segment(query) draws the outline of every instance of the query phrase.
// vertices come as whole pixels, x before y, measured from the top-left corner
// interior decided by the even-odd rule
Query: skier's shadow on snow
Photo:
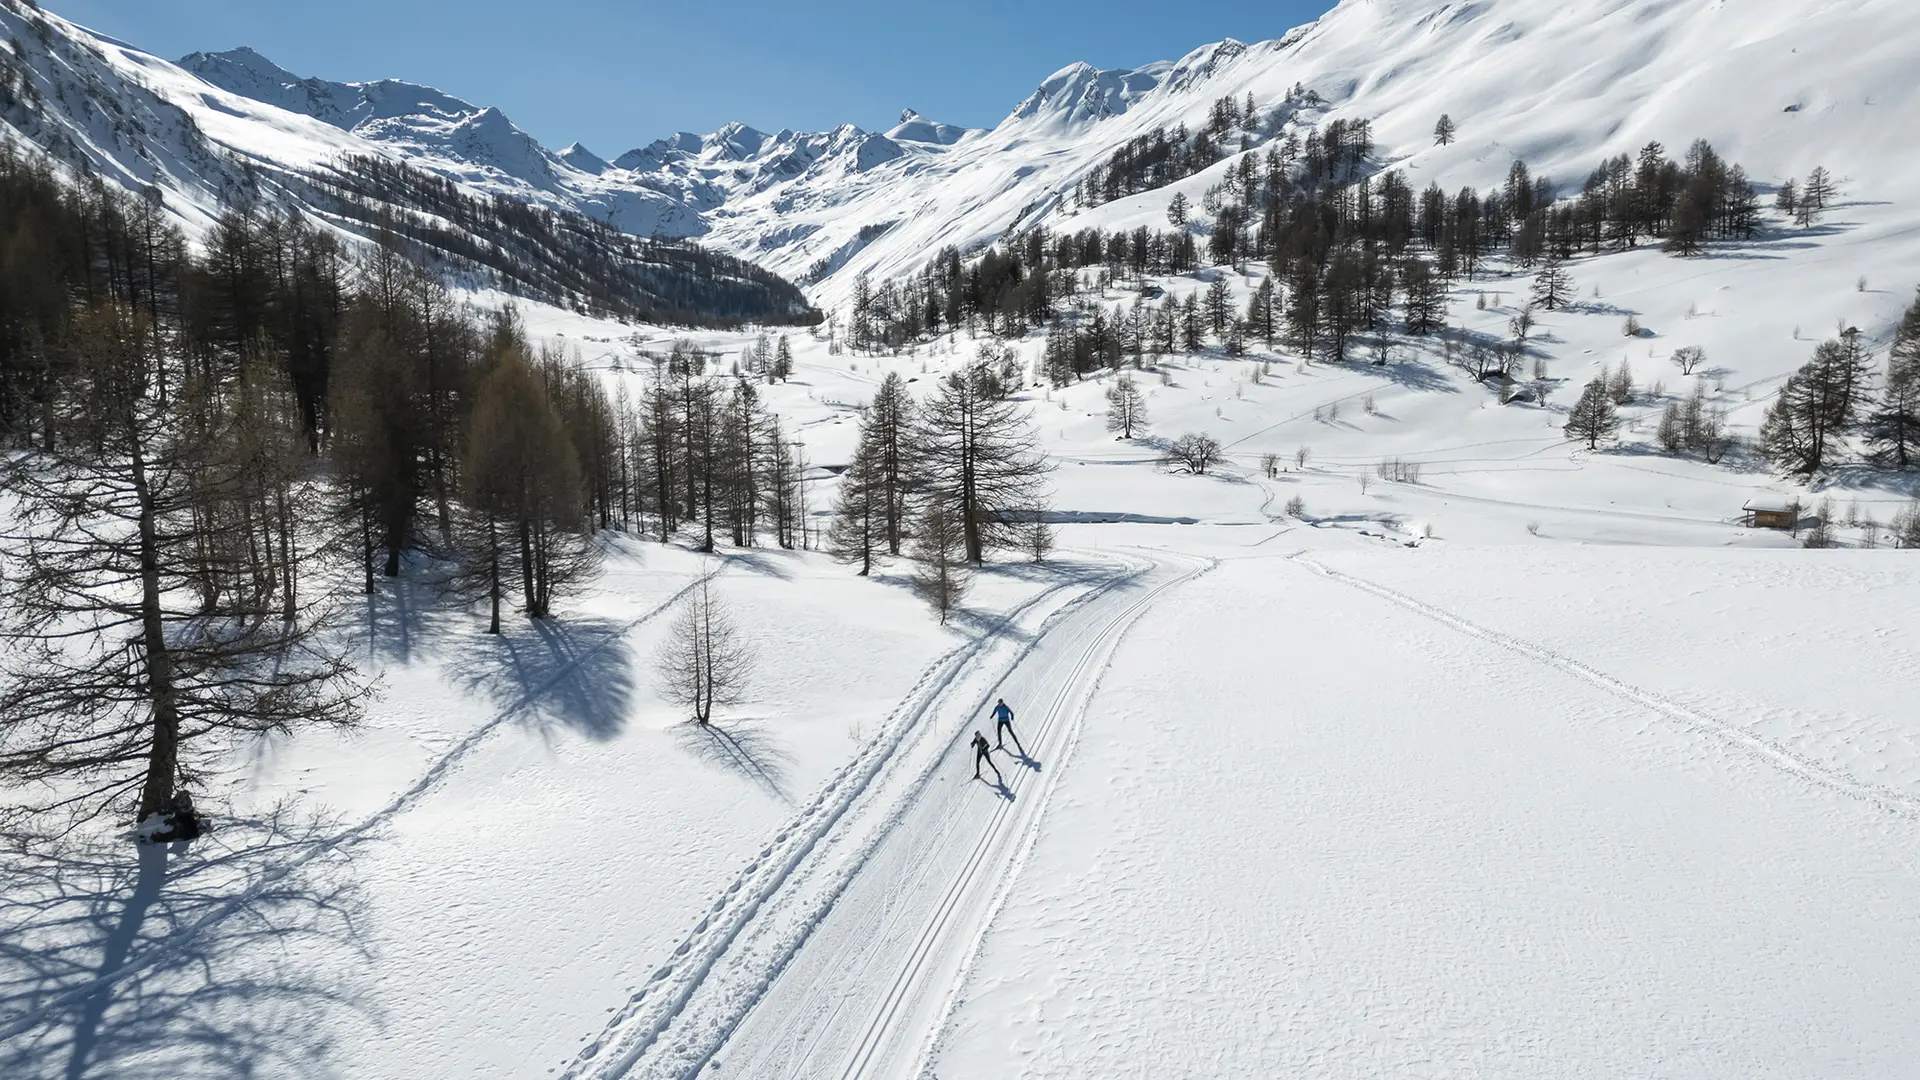
[[[990,780],[983,777],[975,777],[976,781],[989,787],[1001,798],[1009,802],[1015,801],[1016,795],[1006,783],[1004,778],[997,780]]]

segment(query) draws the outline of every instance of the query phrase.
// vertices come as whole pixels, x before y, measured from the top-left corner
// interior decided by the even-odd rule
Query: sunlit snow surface
[[[1843,194],[1823,224],[1683,261],[1649,250],[1574,261],[1577,307],[1539,316],[1550,404],[1503,406],[1419,342],[1395,340],[1386,366],[1327,367],[1263,349],[1240,361],[1210,351],[1141,373],[1154,437],[1211,432],[1231,453],[1218,476],[1176,476],[1103,429],[1105,377],[1059,391],[1027,390],[1063,520],[1057,561],[986,574],[954,628],[938,628],[889,567],[869,582],[817,555],[763,550],[711,560],[641,541],[616,543],[600,580],[551,624],[488,640],[477,617],[401,587],[358,609],[352,643],[386,685],[362,735],[262,744],[216,797],[236,820],[171,863],[169,887],[144,907],[124,845],[55,869],[9,859],[0,926],[0,1076],[180,1076],[712,1076],[1904,1076],[1919,1058],[1920,724],[1909,707],[1919,586],[1911,551],[1799,550],[1791,537],[1736,527],[1745,501],[1793,495],[1885,524],[1910,498],[1911,482],[1857,469],[1810,493],[1741,456],[1715,467],[1650,448],[1660,400],[1629,406],[1622,446],[1592,454],[1561,439],[1565,408],[1600,367],[1630,361],[1644,390],[1690,391],[1668,357],[1681,344],[1708,349],[1707,389],[1749,439],[1776,387],[1836,325],[1858,326],[1882,350],[1920,275],[1913,5],[1892,3],[1349,3],[1285,43],[1214,49],[1126,76],[1070,67],[1000,126],[868,167],[710,195],[711,238],[797,274],[876,221],[901,220],[815,290],[831,306],[857,270],[906,271],[942,243],[987,240],[1038,200],[1055,226],[1163,224],[1167,190],[1072,215],[1046,201],[1118,142],[1231,94],[1275,102],[1297,81],[1327,96],[1331,115],[1374,116],[1381,151],[1419,185],[1495,184],[1515,156],[1568,184],[1610,154],[1703,136],[1765,184],[1827,165]],[[708,571],[761,642],[762,670],[724,745],[676,724],[650,669],[671,599]],[[920,392],[978,347],[964,335],[898,358],[838,355],[800,331],[796,377],[765,395],[819,467],[848,461],[860,404],[889,370]],[[110,46],[105,59],[190,110],[209,136],[291,164],[375,143],[340,128],[193,83],[177,68]],[[610,324],[522,303],[527,325],[634,395],[674,330]],[[963,746],[998,695],[1016,707],[1038,768],[1000,757],[1013,799],[973,781]],[[1527,278],[1491,276],[1455,290],[1453,322],[1500,335],[1525,297]],[[263,853],[256,815],[288,796],[317,824]],[[738,130],[675,151],[718,160],[776,138]],[[1391,456],[1422,464],[1419,485],[1382,482],[1374,467]],[[1440,111],[1461,122],[1459,144],[1429,146]],[[729,364],[747,337],[696,333]],[[826,469],[809,486],[816,511],[832,503]],[[1180,297],[1211,272],[1157,283]],[[1263,270],[1228,279],[1242,303]],[[1631,312],[1653,336],[1621,336]]]

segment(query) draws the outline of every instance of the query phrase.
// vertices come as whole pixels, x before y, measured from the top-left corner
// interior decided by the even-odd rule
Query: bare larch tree
[[[966,531],[962,526],[957,512],[943,502],[934,501],[924,509],[915,532],[912,553],[915,565],[911,580],[914,589],[938,614],[943,626],[971,586],[972,569],[966,557]]]
[[[137,821],[169,806],[181,784],[199,784],[237,741],[311,725],[350,726],[359,719],[364,691],[343,654],[318,632],[324,612],[295,593],[298,564],[309,555],[284,518],[298,510],[284,454],[301,446],[295,409],[281,406],[284,385],[253,387],[245,380],[266,377],[267,364],[249,364],[223,375],[208,365],[164,364],[143,319],[110,302],[79,319],[54,409],[61,437],[43,451],[8,461],[4,485],[16,502],[13,521],[0,543],[4,669],[0,667],[0,778],[15,788],[14,815],[132,813]]]
[[[682,603],[654,663],[664,699],[689,711],[691,720],[703,726],[711,723],[716,708],[738,704],[744,697],[754,664],[754,651],[733,620],[720,594],[713,589],[710,575],[701,579]]]

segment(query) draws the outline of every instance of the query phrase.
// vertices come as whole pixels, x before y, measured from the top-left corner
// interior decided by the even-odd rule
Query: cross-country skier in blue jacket
[[[996,748],[1004,751],[1004,741],[1007,736],[1013,737],[1019,753],[1024,757],[1025,753],[1024,748],[1013,729],[1013,712],[1003,699],[999,699],[992,713],[996,726]]]

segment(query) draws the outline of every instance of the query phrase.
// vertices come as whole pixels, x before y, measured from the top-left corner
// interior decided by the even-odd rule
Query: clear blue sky
[[[844,122],[884,131],[907,106],[935,120],[972,126],[993,126],[1048,74],[1076,60],[1113,68],[1178,57],[1196,46],[1229,36],[1252,42],[1277,36],[1333,7],[1333,0],[986,0],[941,4],[895,0],[685,0],[679,3],[623,0],[41,0],[56,13],[172,60],[192,51],[250,45],[295,73],[351,81],[391,77],[428,84],[480,104],[495,105],[542,142],[558,148],[578,139],[607,157],[676,130],[705,132],[733,119],[764,129],[822,129]]]

